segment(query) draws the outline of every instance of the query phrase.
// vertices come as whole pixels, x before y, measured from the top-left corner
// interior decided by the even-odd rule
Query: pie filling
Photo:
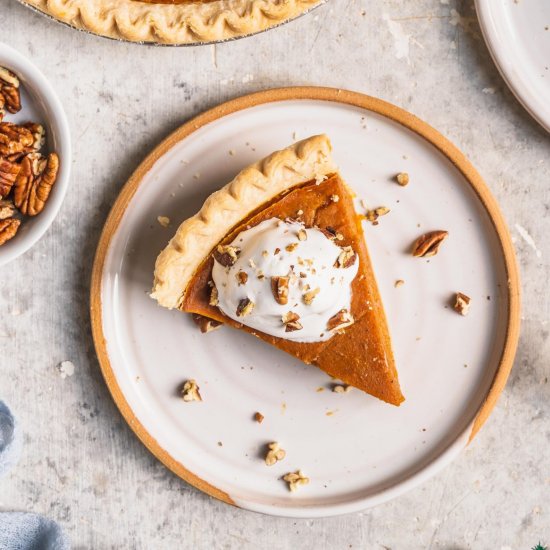
[[[351,285],[358,272],[359,260],[351,247],[339,247],[337,239],[343,239],[342,235],[314,227],[306,227],[304,223],[289,219],[271,218],[239,233],[230,244],[218,246],[214,253],[214,262],[212,273],[214,300],[222,313],[235,321],[269,335],[297,342],[316,342],[329,340],[342,326],[344,318],[348,325],[352,323],[351,310],[352,291]]]
[[[223,239],[206,258],[189,283],[180,309],[250,333],[306,363],[316,365],[331,376],[395,405],[403,402],[396,371],[384,311],[367,251],[359,216],[355,212],[352,195],[338,175],[333,175],[321,182],[308,182],[276,198],[248,216]]]

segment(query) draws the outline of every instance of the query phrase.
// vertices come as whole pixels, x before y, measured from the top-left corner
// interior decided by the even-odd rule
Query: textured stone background
[[[497,73],[482,39],[471,3],[452,0],[332,0],[309,15],[269,33],[215,47],[167,49],[122,44],[75,32],[35,14],[11,0],[0,0],[0,39],[13,45],[41,66],[62,98],[71,124],[74,150],[72,183],[60,214],[45,237],[31,251],[0,271],[0,396],[14,408],[25,429],[25,449],[20,465],[0,483],[0,510],[32,510],[60,520],[77,549],[136,548],[277,549],[485,549],[510,550],[528,549],[540,540],[550,544],[550,466],[549,301],[546,289],[550,276],[548,226],[550,178],[550,138],[521,108]],[[350,88],[384,98],[415,113],[441,131],[469,156],[498,198],[515,238],[524,286],[522,339],[514,371],[491,419],[468,450],[446,471],[403,497],[361,514],[315,521],[279,519],[243,512],[208,498],[172,475],[144,448],[125,425],[102,381],[90,334],[88,292],[92,260],[100,231],[116,194],[147,151],[188,118],[224,100],[263,88],[300,83]],[[67,359],[76,365],[75,375],[62,379],[56,365]],[[520,236],[516,224],[528,231],[540,253]]]

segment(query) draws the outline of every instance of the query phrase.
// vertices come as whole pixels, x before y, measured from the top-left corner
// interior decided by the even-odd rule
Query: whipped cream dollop
[[[358,272],[359,257],[351,247],[338,246],[343,237],[330,229],[307,228],[300,222],[273,218],[243,231],[228,245],[218,247],[214,253],[212,305],[217,305],[221,311],[231,319],[270,335],[298,342],[317,342],[329,340],[336,332],[353,322],[350,312],[352,295],[351,284]]]

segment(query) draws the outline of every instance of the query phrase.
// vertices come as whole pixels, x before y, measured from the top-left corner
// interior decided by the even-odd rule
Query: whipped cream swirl
[[[273,218],[241,232],[230,245],[218,248],[214,254],[215,260],[212,273],[214,287],[212,300],[226,316],[249,327],[270,335],[298,342],[319,342],[329,340],[342,324],[334,321],[349,321],[352,293],[351,284],[358,272],[359,258],[351,248],[337,245],[342,237],[334,232],[313,228],[307,228],[300,222]]]

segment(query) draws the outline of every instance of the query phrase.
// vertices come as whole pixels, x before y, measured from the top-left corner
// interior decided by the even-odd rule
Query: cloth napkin
[[[69,550],[70,546],[67,539],[58,524],[54,521],[37,514],[17,512],[2,512],[0,516],[0,550]],[[0,401],[0,478],[6,475],[9,470],[16,464],[20,456],[22,441],[21,432],[17,423],[10,410],[4,402]]]

